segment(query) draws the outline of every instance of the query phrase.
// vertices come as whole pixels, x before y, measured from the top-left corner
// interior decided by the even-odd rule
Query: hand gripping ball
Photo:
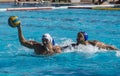
[[[19,16],[10,16],[8,20],[8,22],[9,26],[14,28],[15,27],[19,26],[21,22],[18,17]]]

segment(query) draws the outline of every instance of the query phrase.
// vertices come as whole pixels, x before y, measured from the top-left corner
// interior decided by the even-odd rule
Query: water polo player
[[[42,43],[36,42],[37,41],[27,40],[25,39],[22,33],[21,27],[20,23],[21,25],[19,18],[16,16],[11,16],[8,20],[8,24],[12,27],[17,27],[18,31],[19,40],[21,44],[22,45],[28,48],[33,49],[34,49],[35,53],[39,55],[39,54],[44,55],[50,55],[56,53],[60,53],[61,52],[61,48],[58,46],[53,45],[55,44],[55,43],[53,39],[50,35],[51,34],[47,34],[49,33],[43,35],[42,39]]]
[[[98,47],[100,49],[114,50],[118,50],[116,47],[105,44],[102,42],[95,40],[88,40],[88,34],[85,32],[78,32],[76,41],[78,41],[76,43],[72,44],[71,43],[72,47],[78,46],[80,44],[87,45],[91,44],[90,45]],[[64,49],[70,46],[66,46],[62,48]]]

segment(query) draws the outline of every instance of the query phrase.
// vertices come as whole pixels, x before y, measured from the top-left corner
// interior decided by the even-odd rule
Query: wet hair
[[[82,33],[84,37],[85,42],[87,39],[88,41],[88,34],[85,32],[80,32],[77,34]]]

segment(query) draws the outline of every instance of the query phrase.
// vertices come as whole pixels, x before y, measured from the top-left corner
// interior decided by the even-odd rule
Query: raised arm
[[[37,42],[33,41],[29,40],[31,41],[26,40],[23,35],[22,33],[21,26],[20,24],[17,28],[18,30],[18,35],[20,43],[24,46],[32,49],[33,47],[34,49],[34,44],[37,44]]]

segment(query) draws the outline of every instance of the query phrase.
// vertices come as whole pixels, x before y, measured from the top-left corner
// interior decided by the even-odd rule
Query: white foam
[[[61,38],[62,42],[62,44],[60,45],[64,46],[69,45],[73,43],[74,43],[72,39],[65,38]]]
[[[120,51],[116,51],[116,56],[119,57],[120,57]]]
[[[74,48],[71,46],[69,46],[66,50],[65,48],[64,53],[73,52],[81,53],[81,52],[91,56],[96,53],[99,52],[105,52],[110,50],[103,49],[99,49],[98,47],[90,45],[83,45],[79,44],[81,45],[77,46]],[[14,55],[23,54],[27,54],[25,53],[30,54],[34,52],[33,49],[28,49],[28,48],[17,45],[10,43],[12,44],[9,44],[5,47],[7,47],[9,51],[6,53],[9,53],[9,55],[14,56]],[[62,42],[62,43],[58,45],[64,46],[71,45],[69,44],[75,43],[72,39],[66,38],[61,38]],[[120,51],[116,51],[116,56],[119,57],[120,57]],[[2,53],[1,51],[0,53]]]
[[[33,53],[32,49],[27,48],[20,45],[20,46],[12,44],[9,44],[5,47],[7,47],[9,51],[7,53],[11,56],[13,56],[21,54],[29,54]]]
[[[60,45],[67,46],[69,45],[70,46],[63,51],[66,52],[80,52],[92,54],[99,52],[104,52],[108,50],[105,49],[99,49],[98,47],[90,45],[83,45],[81,44],[77,46],[74,48],[69,44],[76,43],[74,42],[70,39],[65,40],[67,41],[62,42],[62,44]]]

